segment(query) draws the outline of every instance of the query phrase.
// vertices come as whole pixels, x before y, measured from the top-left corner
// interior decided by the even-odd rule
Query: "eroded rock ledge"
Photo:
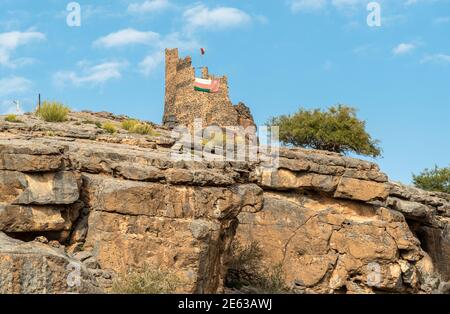
[[[126,130],[110,136],[91,122],[120,121],[126,117],[99,113],[71,113],[70,121],[63,124],[42,122],[31,116],[21,117],[23,123],[0,122],[0,292],[26,293],[95,292],[107,289],[117,274],[148,264],[175,270],[181,281],[179,292],[210,293],[223,291],[231,242],[236,241],[247,244],[257,240],[265,254],[261,262],[269,267],[281,264],[288,288],[301,293],[357,293],[380,292],[428,293],[447,290],[446,282],[450,280],[450,236],[448,224],[450,217],[450,195],[426,192],[389,181],[376,164],[325,152],[300,149],[281,149],[280,166],[276,171],[265,171],[258,163],[230,162],[189,162],[172,160],[170,147],[175,143],[167,130],[156,126],[157,136],[130,135]],[[77,285],[68,285],[67,279],[74,267],[79,270],[81,280]]]

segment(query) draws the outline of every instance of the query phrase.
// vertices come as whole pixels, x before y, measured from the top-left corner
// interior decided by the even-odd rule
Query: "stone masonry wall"
[[[195,69],[192,66],[192,60],[189,56],[184,59],[179,59],[178,53],[178,49],[166,49],[166,85],[165,102],[163,122],[167,124],[171,116],[175,118],[179,125],[192,126],[195,119],[201,119],[204,127],[209,125],[216,124],[223,127],[228,126],[242,126],[247,127],[255,124],[249,112],[243,113],[241,107],[236,108],[229,99],[228,80],[226,76],[218,77],[209,74],[206,68],[201,69],[203,78],[208,79],[214,78],[220,80],[220,91],[217,93],[209,93],[199,92],[194,90]]]

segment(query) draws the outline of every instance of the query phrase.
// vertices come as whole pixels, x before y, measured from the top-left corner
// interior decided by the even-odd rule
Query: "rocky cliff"
[[[152,136],[131,134],[124,130],[110,135],[96,125],[106,122],[119,123],[125,117],[102,113],[79,112],[70,114],[70,120],[64,123],[45,123],[31,115],[21,116],[22,123],[0,122],[0,293],[50,293],[73,292],[85,293],[107,291],[117,275],[149,265],[174,271],[180,280],[177,292],[208,293],[229,291],[225,286],[233,243],[239,242],[244,246],[257,242],[262,250],[261,264],[269,269],[280,265],[284,284],[289,290],[300,293],[357,293],[384,292],[427,293],[446,290],[450,275],[449,263],[450,253],[450,195],[431,193],[390,182],[375,164],[327,152],[298,149],[281,149],[279,169],[267,172],[258,162],[206,161],[175,161],[172,157],[174,141],[166,128],[155,126],[156,133]]]

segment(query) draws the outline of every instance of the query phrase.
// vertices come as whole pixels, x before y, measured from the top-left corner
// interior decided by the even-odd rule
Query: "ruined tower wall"
[[[209,74],[207,68],[202,68],[202,77],[206,79],[217,79],[220,83],[220,91],[217,93],[209,93],[199,92],[194,90],[195,70],[192,66],[192,60],[190,56],[183,59],[179,58],[177,49],[166,49],[166,85],[165,106],[163,122],[167,124],[173,116],[180,125],[192,126],[195,119],[202,119],[203,126],[215,124],[222,126],[236,126],[241,125],[246,126],[254,124],[252,118],[245,117],[245,123],[242,122],[244,117],[241,117],[239,112],[230,100],[229,95],[228,80],[226,76],[218,77]]]

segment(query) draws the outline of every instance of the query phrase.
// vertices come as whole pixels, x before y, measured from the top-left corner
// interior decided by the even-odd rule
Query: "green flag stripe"
[[[195,87],[193,88],[197,91],[210,93],[210,90],[209,89],[205,89],[197,87]]]

